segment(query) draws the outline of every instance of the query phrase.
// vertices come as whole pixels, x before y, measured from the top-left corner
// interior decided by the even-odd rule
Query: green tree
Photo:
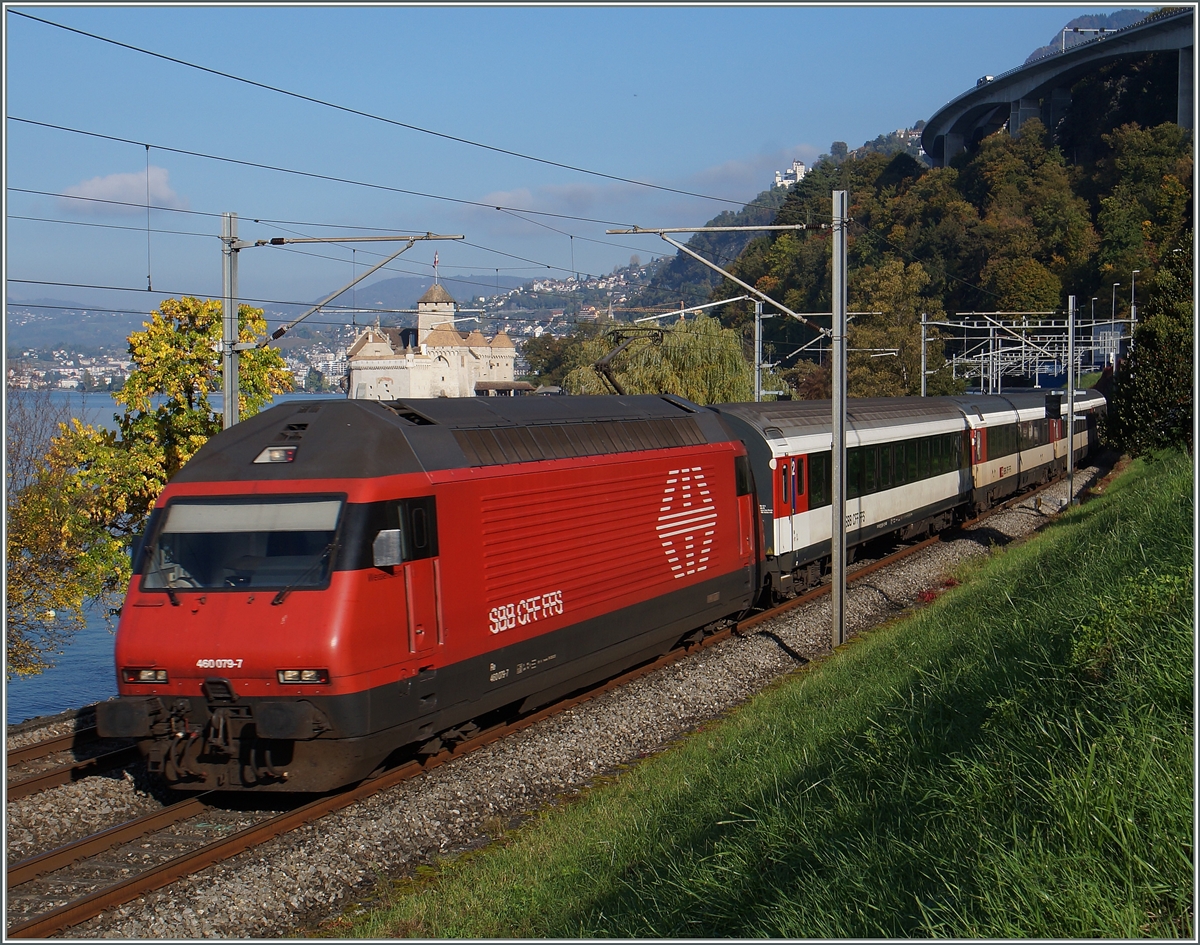
[[[187,298],[165,300],[142,330],[129,336],[129,352],[135,368],[114,398],[123,408],[114,431],[99,429],[76,420],[62,424],[27,481],[16,489],[8,505],[7,570],[8,675],[43,671],[58,646],[83,624],[87,605],[112,606],[126,587],[131,573],[127,552],[166,483],[222,425],[208,397],[220,387],[221,302]],[[239,366],[240,416],[252,416],[277,394],[291,389],[291,378],[278,351],[267,348],[244,352]],[[251,342],[267,333],[262,310],[240,306],[240,342]]]
[[[613,369],[619,381],[629,394],[675,394],[700,404],[750,400],[753,389],[752,371],[743,353],[740,333],[722,327],[717,319],[701,316],[691,321],[666,326],[661,346],[640,338],[613,361]],[[591,365],[612,350],[613,345],[605,336],[583,342],[576,359],[577,366],[564,379],[564,388],[572,394],[608,394],[612,390]]]
[[[326,390],[327,388],[322,374],[314,368],[310,367],[306,375],[303,387],[305,391],[320,392]]]
[[[1161,249],[1175,244],[1181,233],[1191,228],[1193,160],[1189,133],[1173,123],[1145,129],[1135,124],[1127,124],[1102,137],[1111,152],[1098,166],[1097,176],[1101,189],[1097,219],[1100,230],[1099,271],[1101,283],[1117,281],[1134,269],[1145,271],[1158,265]]]
[[[577,366],[580,348],[588,339],[595,338],[601,330],[597,324],[580,323],[572,334],[558,337],[548,333],[527,340],[522,347],[522,355],[529,365],[529,371],[526,377],[532,382],[548,386],[561,386],[566,375]]]
[[[847,363],[848,392],[852,396],[913,396],[921,393],[921,314],[926,314],[928,322],[944,319],[940,301],[924,294],[931,280],[919,262],[907,264],[893,258],[874,270],[864,271],[854,283],[851,307],[870,314],[856,316],[848,328],[848,346],[851,350]],[[943,367],[937,354],[941,337],[936,328],[926,328],[927,360],[932,360],[931,368],[940,370],[926,385],[930,393],[956,392],[948,369]]]
[[[1109,436],[1117,447],[1135,456],[1163,448],[1193,449],[1194,305],[1193,234],[1187,231],[1165,255],[1162,265],[1156,275],[1134,337],[1132,351],[1119,367],[1114,383],[1107,416]]]

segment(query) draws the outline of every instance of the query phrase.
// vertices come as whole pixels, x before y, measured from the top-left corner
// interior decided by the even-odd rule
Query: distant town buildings
[[[6,386],[10,388],[51,388],[75,390],[106,390],[122,387],[134,365],[127,359],[103,356],[88,356],[57,348],[48,354],[31,350],[22,351],[19,359],[8,358],[6,368]]]
[[[468,333],[455,329],[458,305],[442,285],[436,283],[418,300],[417,328],[369,328],[359,334],[347,352],[349,398],[382,400],[429,397],[466,397],[480,395],[510,395],[534,390],[531,384],[514,380],[516,349],[506,332],[501,331],[489,340],[477,329]]]
[[[774,187],[782,187],[789,188],[803,179],[807,172],[805,164],[801,161],[797,160],[793,160],[791,168],[783,172],[775,171]]]

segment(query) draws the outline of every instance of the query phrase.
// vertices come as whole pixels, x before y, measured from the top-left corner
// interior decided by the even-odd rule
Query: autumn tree
[[[99,429],[75,419],[61,425],[28,480],[12,493],[8,507],[7,572],[8,674],[32,674],[47,668],[55,647],[83,625],[87,606],[110,607],[124,591],[130,576],[128,549],[166,483],[221,427],[221,417],[208,398],[221,384],[222,303],[185,297],[164,300],[144,329],[129,335],[129,354],[135,366],[123,388],[112,397],[124,409],[115,417],[117,430]],[[291,377],[276,349],[243,351],[239,368],[239,412],[243,418],[255,414],[277,394],[292,389]],[[240,342],[253,342],[267,333],[263,310],[239,307]]]
[[[526,340],[522,347],[522,356],[529,366],[527,378],[532,382],[548,386],[561,386],[564,376],[579,365],[575,361],[578,351],[586,340],[596,337],[600,330],[596,323],[588,324],[584,323],[578,325],[572,334],[564,336],[557,336],[547,333]]]
[[[619,382],[629,394],[675,394],[700,404],[750,400],[753,389],[751,369],[742,351],[741,335],[736,331],[722,328],[717,319],[701,316],[693,320],[665,326],[661,345],[639,339],[615,359],[612,366]],[[574,358],[577,366],[566,375],[562,386],[572,394],[605,394],[613,392],[592,366],[612,349],[613,343],[603,336],[583,342]]]
[[[5,533],[6,549],[6,647],[8,676],[38,672],[44,665],[44,655],[55,653],[69,637],[83,626],[84,618],[81,608],[72,608],[73,599],[64,595],[62,582],[47,580],[47,575],[62,574],[75,567],[77,555],[63,540],[79,510],[63,501],[63,473],[46,469],[45,458],[55,435],[69,420],[72,412],[69,403],[53,398],[49,390],[9,390],[6,397]],[[86,589],[96,594],[100,588],[93,582]]]
[[[944,319],[940,300],[924,295],[931,280],[919,262],[906,264],[892,258],[877,269],[864,271],[853,285],[851,308],[868,314],[857,315],[848,327],[847,383],[850,396],[912,396],[921,394],[921,318],[923,312],[929,322]],[[941,337],[936,327],[926,329],[927,355],[935,353],[927,369],[939,371],[927,383],[928,392],[935,394],[957,392],[948,370],[941,362]]]

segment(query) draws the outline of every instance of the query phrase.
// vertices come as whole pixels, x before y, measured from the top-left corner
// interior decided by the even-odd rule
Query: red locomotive
[[[428,752],[469,735],[487,714],[524,712],[663,653],[703,628],[746,612],[766,589],[782,597],[820,579],[829,551],[829,405],[808,402],[701,407],[673,396],[291,402],[267,410],[212,439],[163,491],[138,549],[116,640],[119,697],[96,708],[100,735],[138,738],[152,770],[176,788],[324,791],[364,778],[406,745]],[[852,401],[848,402],[849,542],[940,527],[958,514],[1060,470],[1065,454],[1063,421],[1049,420],[1042,396]],[[1078,456],[1094,441],[1094,419],[1104,400],[1091,393],[1082,399]],[[990,424],[995,444],[1012,442],[1008,461],[983,446]]]

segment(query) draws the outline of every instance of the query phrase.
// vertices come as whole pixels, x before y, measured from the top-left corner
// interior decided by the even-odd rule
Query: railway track
[[[16,938],[45,937],[85,921],[190,874],[220,862],[537,723],[550,716],[591,699],[735,634],[746,635],[759,625],[830,592],[830,585],[824,584],[619,676],[582,694],[563,700],[508,724],[495,725],[423,761],[409,761],[359,785],[280,811],[230,809],[228,795],[218,800],[212,793],[183,799],[145,815],[11,865],[7,871],[9,936]],[[944,539],[939,534],[857,567],[847,577],[852,583]],[[1026,492],[964,524],[967,528],[1037,493]],[[26,759],[35,757],[40,745],[28,747]],[[271,801],[287,804],[286,797],[277,795]],[[73,741],[78,732],[55,742]],[[46,742],[42,758],[53,750]]]
[[[99,738],[94,727],[87,727],[80,730],[44,740],[7,753],[7,799],[14,800],[54,787],[117,768],[136,761],[139,755],[136,744],[126,740],[104,740]]]

